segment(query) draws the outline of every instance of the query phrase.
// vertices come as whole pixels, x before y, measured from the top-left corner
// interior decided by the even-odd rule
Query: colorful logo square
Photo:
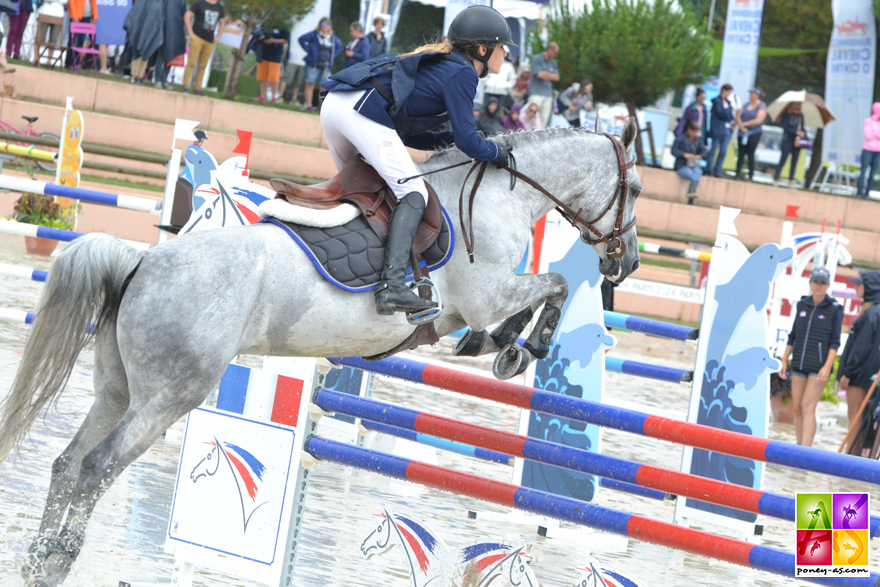
[[[831,493],[817,493],[813,494],[799,493],[796,498],[796,526],[798,530],[832,530],[832,513],[833,501]]]
[[[833,526],[836,529],[857,529],[861,530],[869,528],[868,503],[868,493],[835,493],[833,496],[833,514],[832,512]]]
[[[832,532],[828,530],[797,530],[797,539],[796,564],[800,566],[829,566],[833,564],[832,541]]]
[[[833,560],[832,564],[836,566],[868,566],[868,547],[869,541],[868,530],[835,530],[833,533]]]

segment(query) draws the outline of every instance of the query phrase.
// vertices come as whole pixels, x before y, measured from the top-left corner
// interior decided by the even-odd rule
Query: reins
[[[603,133],[613,144],[618,160],[619,178],[616,192],[603,212],[591,221],[584,220],[581,215],[584,211],[582,207],[576,212],[557,198],[537,182],[517,170],[515,159],[511,157],[512,166],[506,166],[502,168],[511,175],[511,191],[515,186],[516,178],[520,179],[541,193],[553,202],[560,213],[569,223],[580,231],[582,240],[591,245],[605,242],[607,257],[615,259],[621,258],[626,252],[626,244],[619,238],[635,226],[636,218],[623,227],[623,215],[629,192],[629,185],[626,172],[635,165],[635,158],[627,163],[622,146],[614,136],[608,133]],[[461,232],[470,261],[474,264],[474,238],[472,222],[472,214],[475,197],[484,175],[488,162],[476,160],[466,176],[461,189],[459,204]],[[604,235],[594,227],[614,206],[620,200],[618,214],[611,232]],[[467,183],[474,171],[478,171],[468,199],[467,221],[465,217],[464,194]],[[598,238],[594,239],[585,236],[578,226],[580,224]],[[456,167],[474,161],[472,160],[452,166]]]

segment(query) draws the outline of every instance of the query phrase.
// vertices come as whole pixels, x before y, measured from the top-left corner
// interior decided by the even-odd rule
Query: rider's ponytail
[[[403,57],[407,57],[412,55],[431,52],[447,54],[452,52],[453,49],[451,45],[445,42],[434,42],[419,47],[408,53],[400,56]]]

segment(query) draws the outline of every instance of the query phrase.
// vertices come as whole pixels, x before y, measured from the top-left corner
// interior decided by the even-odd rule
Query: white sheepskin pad
[[[282,199],[277,198],[264,201],[257,210],[261,218],[273,218],[281,221],[295,223],[301,225],[320,228],[329,228],[343,225],[360,215],[360,209],[351,204],[344,203],[335,208],[327,210],[319,210],[293,205]]]

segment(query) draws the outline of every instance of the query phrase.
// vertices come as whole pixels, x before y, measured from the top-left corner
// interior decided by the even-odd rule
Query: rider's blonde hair
[[[452,53],[452,47],[450,44],[443,42],[438,43],[436,42],[423,45],[406,54],[405,54],[400,57],[406,57],[417,54],[432,52],[447,54]]]

